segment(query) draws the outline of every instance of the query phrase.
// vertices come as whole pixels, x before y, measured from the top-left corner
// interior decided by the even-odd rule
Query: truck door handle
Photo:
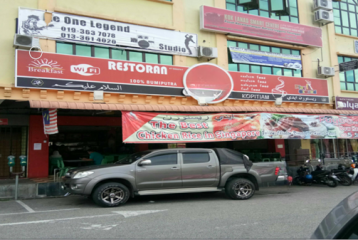
[[[173,170],[179,170],[179,168],[174,166],[175,167],[170,168]]]
[[[211,165],[206,166],[209,168],[210,168],[214,167]]]

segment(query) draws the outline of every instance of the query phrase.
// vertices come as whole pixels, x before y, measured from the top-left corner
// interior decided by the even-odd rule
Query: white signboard
[[[146,51],[156,51],[176,55],[182,55],[194,57],[198,57],[197,48],[197,35],[174,31],[148,27],[118,22],[80,16],[60,13],[52,13],[52,21],[47,25],[44,20],[45,11],[19,8],[18,29],[18,34],[33,35],[42,38],[58,39],[64,41],[73,41],[130,47],[137,48]]]

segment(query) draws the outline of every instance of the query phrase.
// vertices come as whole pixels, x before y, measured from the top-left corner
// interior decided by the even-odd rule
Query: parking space
[[[268,188],[258,192],[252,199],[245,201],[234,201],[227,198],[223,192],[215,193],[187,194],[152,196],[139,197],[131,200],[123,207],[111,208],[105,208],[97,207],[89,198],[77,196],[70,196],[66,198],[53,198],[25,200],[20,201],[34,211],[30,212],[25,207],[14,201],[0,201],[0,235],[5,238],[119,238],[258,238],[298,238],[307,238],[331,209],[343,199],[357,190],[357,186],[332,188],[317,185],[309,187],[292,187],[284,191],[270,192]],[[22,230],[18,231],[20,225]]]

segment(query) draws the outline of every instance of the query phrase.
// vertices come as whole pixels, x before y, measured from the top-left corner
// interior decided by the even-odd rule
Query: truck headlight
[[[79,172],[75,174],[73,178],[76,179],[83,178],[88,176],[94,173],[95,172],[88,171],[84,171],[86,172]]]

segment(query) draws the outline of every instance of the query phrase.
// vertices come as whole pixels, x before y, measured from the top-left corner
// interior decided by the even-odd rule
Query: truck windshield
[[[134,162],[144,156],[150,153],[152,151],[144,151],[142,152],[136,153],[129,155],[126,157],[116,162],[116,164],[130,164]]]

